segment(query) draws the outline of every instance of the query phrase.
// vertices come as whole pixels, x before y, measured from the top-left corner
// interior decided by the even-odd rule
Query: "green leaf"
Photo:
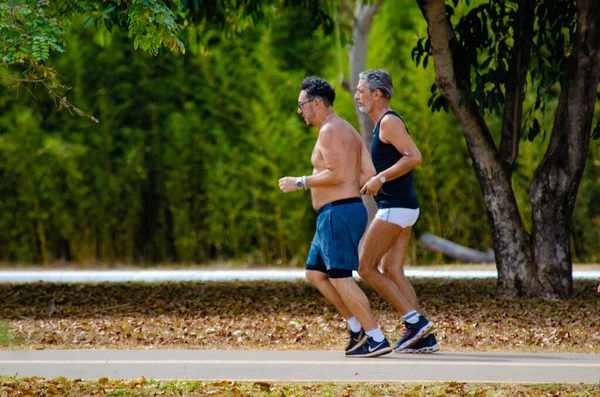
[[[92,14],[91,16],[89,16],[86,20],[83,25],[83,28],[86,28],[89,24],[93,22],[95,18]]]
[[[591,137],[593,140],[600,139],[600,121],[598,121],[592,133]]]

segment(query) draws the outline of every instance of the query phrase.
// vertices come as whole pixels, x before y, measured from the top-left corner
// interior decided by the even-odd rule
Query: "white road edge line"
[[[0,365],[28,364],[69,365],[73,364],[90,365],[120,365],[143,364],[147,365],[152,364],[188,364],[207,365],[216,364],[239,365],[326,365],[414,365],[445,366],[497,366],[526,367],[579,367],[600,368],[600,363],[575,363],[569,362],[561,363],[527,362],[490,362],[462,361],[444,362],[425,360],[420,361],[414,360],[351,360],[329,361],[291,361],[269,360],[262,361],[250,360],[0,360]]]

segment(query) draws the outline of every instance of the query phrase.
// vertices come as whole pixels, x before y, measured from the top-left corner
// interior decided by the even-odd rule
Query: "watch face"
[[[296,184],[297,188],[302,188],[302,183],[301,181],[297,181]]]
[[[385,176],[381,175],[379,179],[380,179],[381,183],[385,183],[386,181],[386,180]]]

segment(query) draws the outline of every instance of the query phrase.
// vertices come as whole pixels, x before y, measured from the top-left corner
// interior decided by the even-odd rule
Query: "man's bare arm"
[[[386,180],[390,181],[408,173],[422,162],[421,154],[417,147],[408,133],[404,124],[399,118],[390,116],[382,120],[380,131],[380,138],[386,143],[392,144],[403,156],[397,163],[381,173],[385,176]]]
[[[361,187],[372,177],[377,174],[374,166],[372,162],[371,156],[368,150],[364,144],[361,138],[361,146],[362,144],[361,153],[361,166],[359,180],[359,186]]]
[[[408,133],[402,120],[392,116],[385,116],[380,125],[380,139],[385,143],[392,144],[403,156],[394,165],[383,171],[379,174],[384,176],[387,181],[390,181],[408,173],[421,163],[422,159],[420,152]],[[373,177],[366,182],[361,189],[361,194],[375,196],[381,188],[382,184],[379,177]]]

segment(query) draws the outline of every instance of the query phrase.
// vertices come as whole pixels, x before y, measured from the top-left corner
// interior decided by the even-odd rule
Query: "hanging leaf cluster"
[[[525,110],[522,126],[522,137],[532,140],[543,131],[541,120],[548,100],[557,97],[557,85],[562,82],[564,66],[570,55],[576,27],[576,9],[574,0],[543,0],[538,2],[491,0],[479,5],[471,4],[471,0],[452,0],[445,4],[449,21],[456,21],[452,27],[456,36],[451,43],[456,84],[464,94],[459,104],[476,108],[481,114],[492,113],[501,113],[504,103],[506,85],[517,76],[511,67],[519,56],[527,58],[527,91],[535,94],[536,98],[532,106]],[[416,64],[427,68],[432,46],[428,39],[420,38],[412,52],[412,57]],[[432,111],[449,110],[446,101],[434,83],[431,90],[432,94],[429,103]]]

